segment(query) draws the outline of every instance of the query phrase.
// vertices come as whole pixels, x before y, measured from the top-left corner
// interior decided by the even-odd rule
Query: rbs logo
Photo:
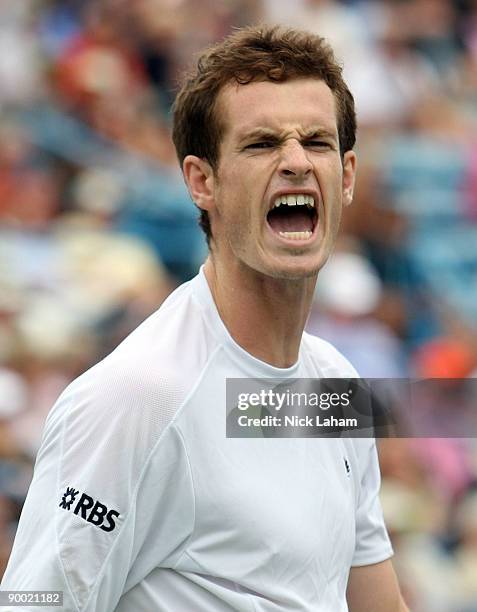
[[[108,510],[107,506],[95,500],[85,493],[82,493],[75,506],[73,512],[75,514],[106,532],[111,532],[116,528],[115,519],[119,517],[120,513],[115,510]],[[71,487],[67,487],[59,505],[62,508],[69,511],[76,500],[80,492]]]

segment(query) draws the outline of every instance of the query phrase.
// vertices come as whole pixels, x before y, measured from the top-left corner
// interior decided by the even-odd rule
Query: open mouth
[[[318,216],[313,196],[305,194],[284,194],[276,198],[273,205],[267,216],[267,221],[273,232],[286,239],[291,240],[307,240],[311,238],[318,221]]]

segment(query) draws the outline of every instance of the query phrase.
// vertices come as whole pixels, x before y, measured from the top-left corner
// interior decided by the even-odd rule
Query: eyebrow
[[[260,128],[255,128],[249,131],[244,132],[240,137],[240,143],[247,140],[251,140],[263,138],[274,139],[278,139],[279,137],[275,130],[269,128],[259,127]]]
[[[306,131],[303,136],[304,139],[309,139],[317,137],[324,138],[328,138],[334,140],[338,140],[338,133],[325,128],[312,128]]]

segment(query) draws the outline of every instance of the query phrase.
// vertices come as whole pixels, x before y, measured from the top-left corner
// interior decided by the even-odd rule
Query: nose
[[[310,174],[313,166],[307,155],[307,151],[299,141],[294,139],[286,142],[283,146],[281,152],[281,158],[278,170],[281,176],[290,180],[302,180]]]

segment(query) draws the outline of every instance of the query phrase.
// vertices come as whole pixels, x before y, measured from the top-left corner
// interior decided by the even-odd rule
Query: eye
[[[252,143],[246,146],[245,149],[264,149],[271,148],[275,146],[275,143],[274,143],[270,141],[261,141],[253,143]]]
[[[304,142],[304,146],[309,147],[320,149],[332,149],[333,145],[329,142],[320,140],[310,140]]]

